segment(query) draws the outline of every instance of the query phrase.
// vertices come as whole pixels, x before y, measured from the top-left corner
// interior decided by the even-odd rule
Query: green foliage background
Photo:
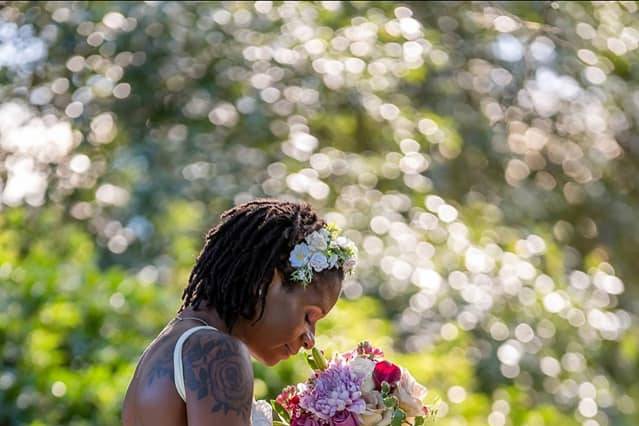
[[[637,2],[9,2],[0,11],[0,425],[110,425],[119,423],[121,401],[140,353],[172,316],[206,233],[223,211],[238,203],[262,196],[308,200],[328,219],[343,227],[361,250],[357,274],[345,283],[345,296],[320,326],[318,344],[329,351],[346,350],[366,337],[429,387],[429,402],[439,398],[440,425],[634,425],[639,423],[639,346],[637,261],[639,193],[637,121],[639,117]],[[271,398],[283,387],[308,375],[301,356],[269,369],[255,363],[255,397]]]

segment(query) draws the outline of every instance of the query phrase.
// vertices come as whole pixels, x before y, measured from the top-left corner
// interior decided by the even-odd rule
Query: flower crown
[[[341,266],[345,272],[352,272],[357,262],[357,258],[358,250],[353,241],[344,236],[340,236],[341,230],[336,224],[329,223],[305,237],[305,241],[297,244],[290,253],[289,260],[292,266],[295,270],[291,275],[292,280],[301,282],[305,288],[311,281],[313,276],[313,271],[319,272],[320,271]]]

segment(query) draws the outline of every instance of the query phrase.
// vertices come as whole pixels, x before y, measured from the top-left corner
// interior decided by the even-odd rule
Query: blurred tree
[[[4,258],[0,266],[8,283],[0,294],[7,326],[2,341],[0,381],[6,420],[20,424],[39,419],[46,424],[112,424],[121,387],[110,386],[106,403],[84,393],[73,406],[72,388],[87,377],[67,347],[65,330],[89,322],[91,300],[62,299],[49,306],[65,286],[56,279],[63,265],[86,286],[109,296],[114,332],[128,335],[116,344],[96,326],[77,336],[78,345],[104,346],[110,361],[80,353],[79,359],[96,369],[94,386],[104,386],[102,371],[130,373],[135,357],[173,311],[206,231],[226,207],[259,196],[308,199],[362,248],[358,277],[346,283],[345,294],[359,308],[345,309],[349,324],[366,321],[357,311],[373,299],[385,302],[367,313],[381,321],[377,339],[416,368],[415,374],[442,397],[443,424],[547,424],[620,425],[637,423],[639,337],[635,249],[639,240],[637,174],[639,97],[636,61],[639,38],[636,2],[257,2],[12,2],[0,10],[0,196]],[[269,371],[256,366],[261,395],[269,395],[304,373],[299,359]],[[145,329],[114,330],[133,321],[112,304],[150,310]],[[16,363],[16,341],[27,341],[26,351],[46,349],[47,357]],[[117,282],[151,282],[129,294],[117,289]],[[44,312],[54,332],[34,322],[33,312]],[[34,294],[21,280],[50,283]],[[337,322],[325,332],[344,337],[349,333]],[[163,307],[155,310],[141,305],[140,296]],[[82,278],[94,260],[93,281]],[[87,251],[72,249],[75,240],[82,241]]]

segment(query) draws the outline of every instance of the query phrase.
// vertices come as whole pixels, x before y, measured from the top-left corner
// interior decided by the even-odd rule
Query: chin
[[[265,362],[265,365],[269,366],[267,367],[272,367],[279,363],[282,360],[280,359],[274,358],[276,359],[271,359]]]
[[[258,355],[254,355],[254,356],[260,363],[269,367],[275,366],[277,364],[283,360],[276,354],[267,354],[266,356]]]
[[[279,363],[279,362],[283,360],[277,357],[269,357],[267,358],[260,358],[261,363],[269,367],[272,367]]]

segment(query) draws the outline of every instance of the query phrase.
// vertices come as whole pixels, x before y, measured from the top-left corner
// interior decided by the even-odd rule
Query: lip
[[[289,344],[286,344],[284,345],[287,350],[288,355],[289,357],[292,356],[292,351],[288,345]]]

